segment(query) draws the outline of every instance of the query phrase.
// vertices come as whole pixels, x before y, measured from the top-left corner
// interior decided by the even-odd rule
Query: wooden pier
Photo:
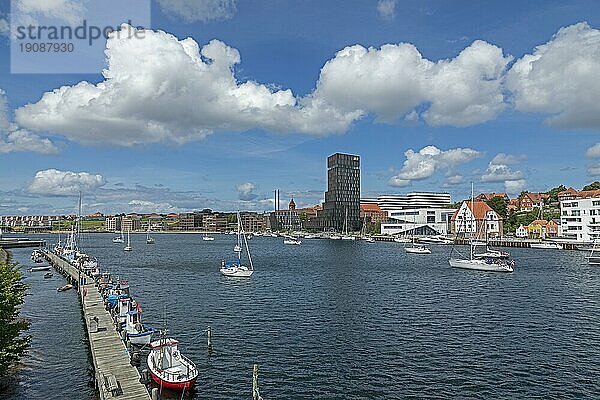
[[[81,276],[82,282],[80,289],[80,299],[93,361],[96,385],[98,389],[101,400],[115,399],[124,400],[150,400],[150,396],[136,368],[130,364],[130,357],[125,345],[116,331],[113,319],[106,309],[101,295],[92,279],[82,274]],[[71,283],[77,285],[80,277],[79,272],[76,268],[51,252],[44,253],[48,261],[57,271],[66,276]]]

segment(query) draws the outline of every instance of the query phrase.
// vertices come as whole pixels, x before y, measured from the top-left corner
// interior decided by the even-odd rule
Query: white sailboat
[[[430,254],[432,253],[431,249],[424,245],[417,245],[415,242],[415,237],[414,233],[415,227],[415,222],[413,219],[412,240],[412,245],[409,247],[405,247],[405,252],[411,254]]]
[[[254,271],[246,235],[244,234],[239,211],[237,214],[238,229],[237,236],[238,243],[234,249],[237,255],[237,259],[228,261],[223,261],[221,265],[220,272],[223,275],[229,277],[250,277]],[[242,248],[242,237],[247,253],[249,266],[243,265],[241,260]]]
[[[123,250],[126,251],[132,251],[132,248],[130,242],[130,232],[128,229],[127,234],[127,244],[124,248]]]
[[[112,239],[112,242],[115,243],[124,243],[123,231],[121,228],[120,236],[117,236]]]
[[[590,255],[586,257],[588,264],[593,265],[600,265],[600,241],[596,239],[596,240],[593,241],[593,244],[589,254]]]
[[[449,261],[449,265],[454,268],[466,269],[493,272],[514,272],[514,261],[511,262],[496,258],[480,258],[475,256],[474,253],[475,248],[474,241],[470,241],[470,251],[469,258],[464,257],[458,258],[452,258],[452,252]],[[471,213],[473,217],[472,222],[475,227],[475,232],[477,231],[476,226],[476,220],[474,214],[474,203],[473,184],[472,186]],[[455,251],[453,247],[453,252]]]
[[[149,244],[155,244],[155,240],[154,238],[150,236],[150,220],[148,220],[148,226],[147,230],[146,243]]]
[[[347,206],[345,210],[345,214],[344,231],[342,237],[341,235],[341,240],[354,240],[357,239],[353,236],[349,235],[348,222],[348,211]]]

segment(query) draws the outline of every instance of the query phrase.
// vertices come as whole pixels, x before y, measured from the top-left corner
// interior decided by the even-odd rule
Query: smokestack
[[[275,188],[274,193],[274,210],[277,211],[277,191]]]
[[[280,191],[281,190],[277,189],[277,209],[279,212],[280,208]]]

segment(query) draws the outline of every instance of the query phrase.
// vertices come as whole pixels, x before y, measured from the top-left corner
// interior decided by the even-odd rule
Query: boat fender
[[[144,384],[148,384],[150,381],[150,375],[148,369],[144,369],[141,371],[140,378],[140,383]]]
[[[140,357],[138,352],[134,352],[133,354],[132,352],[130,363],[133,366],[139,366],[141,362]]]

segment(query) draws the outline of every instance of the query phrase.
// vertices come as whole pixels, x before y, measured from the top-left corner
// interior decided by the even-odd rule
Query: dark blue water
[[[518,262],[514,274],[497,274],[451,269],[447,262],[450,246],[433,247],[433,255],[406,255],[398,243],[369,244],[364,242],[305,240],[301,246],[283,246],[281,238],[256,238],[250,241],[256,272],[249,280],[222,278],[218,272],[221,259],[233,255],[234,236],[216,236],[215,242],[204,242],[198,234],[156,234],[156,245],[145,245],[145,235],[132,235],[133,252],[127,253],[107,235],[87,235],[88,250],[99,258],[103,267],[130,279],[133,296],[143,305],[145,322],[163,326],[164,316],[171,335],[182,342],[182,352],[195,361],[201,371],[196,398],[221,399],[251,398],[252,364],[260,364],[260,391],[265,399],[385,399],[419,397],[447,399],[462,398],[540,398],[572,399],[600,397],[600,269],[585,265],[584,253],[566,251],[510,249]],[[55,318],[63,322],[32,344],[32,353],[24,361],[28,369],[19,381],[22,388],[16,398],[30,398],[46,387],[54,397],[90,399],[86,370],[87,359],[80,316],[74,293],[59,295],[40,277],[31,277],[32,293],[24,310],[36,324],[55,324]],[[53,373],[67,372],[77,383],[62,385],[38,367],[69,344],[72,357],[62,361]],[[209,324],[213,330],[213,354],[209,358],[202,332]]]

